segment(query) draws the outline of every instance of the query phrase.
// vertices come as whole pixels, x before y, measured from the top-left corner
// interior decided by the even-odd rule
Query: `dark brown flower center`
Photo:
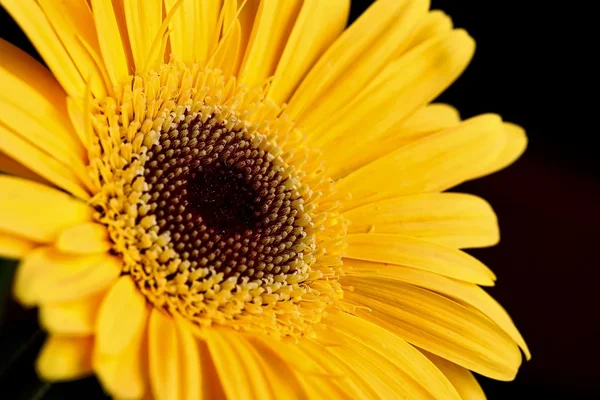
[[[155,215],[161,234],[169,231],[173,248],[182,260],[189,261],[191,270],[202,267],[213,267],[216,273],[223,272],[225,279],[232,276],[260,279],[284,273],[293,273],[305,250],[304,240],[308,216],[303,213],[303,199],[293,185],[292,178],[278,159],[260,147],[258,139],[253,141],[245,127],[217,117],[200,118],[200,114],[192,119],[188,114],[183,121],[173,123],[169,131],[161,135],[159,142],[150,149],[144,175],[149,187],[151,213]]]

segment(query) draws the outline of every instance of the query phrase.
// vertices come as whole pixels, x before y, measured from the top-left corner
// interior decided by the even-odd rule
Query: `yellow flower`
[[[467,194],[441,193],[457,184],[501,169],[516,159],[526,147],[525,131],[490,114],[461,121],[457,111],[445,104],[429,104],[464,70],[474,52],[474,41],[424,0],[379,0],[345,31],[350,0],[163,0],[1,0],[3,6],[23,28],[53,73],[7,42],[0,42],[0,78],[3,83],[0,122],[0,168],[11,175],[0,175],[0,255],[21,259],[13,290],[22,305],[39,307],[40,324],[50,333],[37,362],[37,371],[46,380],[70,380],[94,373],[108,393],[116,397],[170,399],[412,398],[467,399],[485,397],[469,370],[500,380],[513,380],[527,346],[505,311],[478,286],[493,286],[495,275],[461,249],[494,245],[499,239],[496,217],[486,201]]]

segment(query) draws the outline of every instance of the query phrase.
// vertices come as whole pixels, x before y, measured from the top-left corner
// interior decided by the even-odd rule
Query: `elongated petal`
[[[130,342],[120,354],[112,355],[103,354],[95,347],[92,363],[94,371],[107,392],[116,398],[127,399],[141,399],[144,395],[148,384],[147,379],[147,351],[146,347],[147,343],[147,312],[145,312],[145,319],[142,327],[130,341]]]
[[[22,51],[4,41],[0,41],[0,77],[6,86],[0,95],[0,102],[3,112],[0,116],[0,124],[3,128],[0,132],[0,138],[3,143],[0,148],[11,146],[11,140],[5,136],[15,135],[40,152],[62,164],[63,168],[68,168],[85,183],[88,179],[84,164],[85,152],[67,117],[66,104],[66,95],[49,72],[36,61]],[[10,149],[3,152],[11,153]]]
[[[328,316],[329,324],[329,331],[334,330],[344,336],[346,340],[353,341],[357,345],[362,346],[374,353],[384,357],[398,368],[402,372],[396,375],[394,379],[412,396],[420,398],[451,399],[459,399],[458,395],[451,384],[441,372],[418,350],[396,335],[376,325],[361,318],[341,312],[334,312]]]
[[[430,242],[401,235],[369,233],[367,234],[353,234],[348,236],[349,247],[346,256],[353,259],[401,265],[432,272],[464,281],[490,286],[494,284],[495,276],[489,269],[475,258],[459,250]]]
[[[304,2],[276,69],[268,94],[269,97],[279,104],[286,102],[307,72],[317,59],[342,32],[346,24],[350,6],[350,0],[333,0],[324,2],[319,0],[309,0]]]
[[[499,231],[496,216],[490,205],[484,200],[472,195],[451,193],[404,196],[370,203],[343,213],[351,222],[349,233],[362,233],[369,232],[399,234],[418,238],[451,247],[460,248],[468,248],[490,246],[496,244],[499,240]]]
[[[147,318],[147,311],[146,302],[144,296],[140,293],[130,276],[121,276],[105,297],[100,307],[96,324],[96,350],[100,355],[115,356],[121,354],[139,334],[144,329]]]
[[[0,257],[11,258],[17,259],[23,257],[36,247],[36,243],[30,240],[20,237],[16,236],[15,234],[6,232],[0,231]]]
[[[179,378],[182,373],[180,359],[181,356],[178,351],[178,342],[175,322],[171,317],[167,316],[160,310],[154,308],[150,314],[149,325],[148,341],[150,384],[151,382],[154,398],[158,400],[167,399],[180,399],[180,395]]]
[[[410,1],[382,0],[375,3],[366,11],[334,42],[311,70],[290,101],[288,112],[295,119],[302,119],[310,114],[317,115],[314,105],[319,103],[334,85],[349,87],[348,97],[340,97],[334,104],[329,100],[327,107],[341,106],[340,101],[350,98],[380,71],[382,66],[389,60],[397,46],[402,45],[402,40],[416,21],[409,17],[416,17],[420,13],[424,13],[428,5],[426,1]],[[396,34],[385,34],[392,31]],[[355,83],[351,78],[358,79]],[[419,9],[419,13],[412,12]],[[342,80],[344,84],[340,85]]]
[[[48,186],[53,186],[50,182],[43,178],[12,158],[1,152],[0,153],[0,172],[4,172],[6,174],[17,176],[17,177],[36,182],[41,183]]]
[[[510,123],[503,123],[503,129],[505,136],[505,143],[500,153],[489,164],[485,166],[483,170],[477,177],[491,174],[505,168],[517,160],[524,152],[527,146],[528,140],[524,129],[517,125]]]
[[[287,386],[281,386],[284,382],[274,387],[271,381],[273,377],[266,373],[259,357],[251,344],[239,333],[227,330],[209,330],[206,337],[206,341],[225,392],[228,398],[239,399],[264,399],[281,397],[286,398],[293,398],[294,392],[288,381]]]
[[[45,329],[53,334],[75,336],[85,336],[94,334],[96,319],[100,304],[106,293],[102,292],[94,295],[60,303],[50,303],[42,304],[39,309],[39,313],[40,325]]]
[[[188,63],[198,62],[202,64],[206,62],[212,54],[215,49],[219,37],[218,27],[220,7],[220,2],[212,1],[204,1],[200,2],[193,0],[183,0],[181,7],[169,24],[172,31],[169,36],[172,51],[178,59]],[[177,0],[164,0],[166,11],[169,12],[177,5]]]
[[[358,168],[382,157],[405,145],[447,128],[457,126],[460,122],[460,115],[454,107],[440,103],[434,103],[420,108],[405,119],[401,119],[388,129],[382,131],[378,134],[362,140],[344,140],[343,152],[339,150],[340,142],[332,142],[323,146],[323,157],[327,160],[328,172],[333,179],[341,178]],[[353,160],[349,164],[348,160]]]
[[[78,178],[68,167],[54,159],[53,157],[32,144],[4,125],[0,124],[0,151],[51,183],[84,200],[89,199],[89,194],[86,189],[84,184],[81,183]]]
[[[113,284],[121,272],[122,260],[106,254],[87,256],[79,256],[62,253],[51,247],[43,247],[34,250],[23,259],[18,269],[14,285],[14,292],[17,298],[25,305],[31,305],[39,303],[48,303],[65,302],[101,292]]]
[[[36,362],[36,369],[39,375],[45,380],[52,381],[67,381],[81,378],[91,374],[92,370],[91,363],[93,343],[93,337],[75,337],[51,336],[46,341],[40,353]]]
[[[499,154],[504,144],[505,138],[501,119],[494,115],[483,115],[463,122],[457,127],[448,129],[409,144],[353,172],[338,183],[339,189],[350,191],[353,195],[353,200],[344,204],[345,210],[373,201],[403,195],[437,192],[442,191],[477,176],[484,167]]]
[[[438,38],[434,38],[417,47],[397,60],[385,66],[379,74],[369,81],[367,86],[355,95],[340,101],[337,108],[321,116],[311,123],[300,120],[299,125],[306,132],[311,143],[315,146],[330,146],[337,142],[341,149],[354,142],[362,143],[373,141],[387,133],[390,129],[436,97],[456,79],[465,68],[472,55],[474,47],[473,40],[461,29]],[[319,100],[318,105],[327,104],[324,100]]]
[[[355,386],[347,384],[338,365],[330,358],[326,352],[322,352],[317,345],[310,340],[303,340],[298,343],[287,341],[274,341],[267,338],[254,338],[253,340],[262,351],[270,350],[288,364],[288,368],[295,374],[307,398],[357,398],[362,394]]]
[[[147,67],[145,63],[149,60],[150,53],[155,39],[160,29],[162,21],[162,12],[163,4],[162,0],[146,0],[141,2],[134,0],[124,0],[123,2],[127,25],[128,34],[132,55],[135,65],[137,71],[145,71]],[[162,55],[155,55],[156,59],[162,57]]]
[[[273,0],[264,0],[260,3],[249,42],[239,74],[239,81],[251,87],[256,87],[261,85],[274,73],[299,12],[301,4],[301,0],[292,0],[284,2]]]
[[[343,282],[354,287],[354,291],[348,291],[344,293],[345,298],[352,303],[370,309],[357,308],[354,313],[395,333],[410,343],[483,375],[500,380],[513,380],[521,361],[521,357],[518,347],[511,338],[507,335],[491,320],[476,310],[469,308],[440,295],[414,286],[375,278],[362,278],[346,277]]]
[[[108,233],[106,227],[100,224],[89,222],[83,224],[72,226],[62,231],[59,235],[56,242],[56,248],[64,252],[85,254],[90,253],[101,253],[110,250],[110,242],[108,238]]]
[[[326,337],[331,345],[323,347],[320,351],[326,352],[333,362],[339,364],[347,378],[345,384],[350,384],[350,382],[359,387],[362,393],[358,398],[374,399],[418,398],[433,399],[432,397],[422,394],[423,390],[418,388],[418,384],[410,385],[411,378],[405,375],[401,368],[396,365],[385,355],[378,352],[355,338],[330,333]]]
[[[59,82],[67,93],[74,96],[85,92],[85,82],[53,28],[40,7],[36,2],[19,0],[3,0],[2,5],[11,15],[27,35]]]
[[[222,5],[222,1],[202,1],[196,4],[195,25],[195,33],[194,58],[195,62],[202,64],[207,62],[215,50],[219,34],[218,29],[220,12]]]
[[[251,36],[261,0],[247,0],[244,5],[239,14],[238,19],[240,26],[240,40],[238,48],[238,53],[235,57],[236,63],[233,67],[232,73],[236,75],[239,71],[250,41]],[[236,0],[232,3],[236,3],[235,8],[237,9],[239,2]],[[233,8],[232,4],[229,9]]]
[[[304,353],[311,355],[310,359],[314,360],[319,367],[326,371],[323,373],[317,373],[315,377],[322,376],[330,381],[331,385],[319,384],[328,392],[339,393],[340,388],[343,394],[339,398],[380,398],[385,393],[390,390],[389,386],[381,382],[380,378],[378,378],[373,369],[369,367],[352,352],[347,356],[338,357],[330,351],[337,344],[339,347],[339,338],[336,338],[334,343],[328,342],[322,343],[318,340],[306,339],[297,344]],[[314,373],[312,369],[298,370],[306,375],[310,376]],[[301,359],[308,359],[304,355]],[[356,362],[356,369],[352,364]],[[366,370],[361,372],[362,367]]]
[[[96,98],[102,98],[107,95],[106,71],[102,61],[92,13],[87,3],[76,0],[63,0],[59,1],[47,0],[38,0],[39,4],[73,62],[82,77],[90,87]]]
[[[21,50],[4,40],[0,40],[0,77],[3,83],[3,90],[0,94],[0,103],[3,109],[0,121],[18,132],[43,150],[50,151],[45,147],[52,146],[51,150],[70,151],[75,155],[84,156],[83,149],[72,131],[66,112],[66,95],[52,74],[37,61]]]
[[[235,67],[239,64],[239,50],[241,38],[241,26],[238,20],[235,20],[226,37],[222,38],[222,42],[216,50],[214,58],[215,66],[221,70],[225,76],[230,76],[234,74]]]
[[[257,357],[259,367],[262,369],[264,376],[269,377],[272,393],[287,399],[306,399],[307,395],[297,376],[291,367],[277,352],[273,351],[273,348],[264,344],[264,342],[259,341],[249,340]]]
[[[466,369],[433,354],[423,351],[423,352],[437,367],[448,379],[453,385],[463,400],[485,400],[486,398],[485,394],[477,381],[471,372]]]
[[[123,25],[124,21],[120,21],[120,10],[114,8],[112,0],[91,0],[91,4],[96,28],[99,45],[109,78],[114,86],[120,85],[129,74],[129,65],[128,60],[131,56],[129,52],[127,36],[124,25],[122,30],[119,24]]]
[[[176,13],[169,23],[169,27],[171,30],[169,37],[170,46],[173,53],[179,60],[190,64],[194,62],[195,36],[195,32],[198,27],[195,23],[197,2],[193,0],[183,0]],[[164,0],[165,9],[168,14],[174,7],[178,5],[178,0]]]
[[[205,389],[202,384],[202,378],[204,374],[209,375],[208,368],[203,368],[203,363],[205,364],[207,360],[201,360],[199,347],[196,339],[191,332],[185,325],[178,323],[177,324],[178,356],[180,360],[179,392],[181,400],[196,400],[204,398],[210,398],[211,394],[204,395]]]
[[[527,345],[508,314],[497,302],[482,289],[476,285],[459,281],[433,273],[406,267],[353,260],[346,260],[345,265],[349,267],[348,274],[359,277],[373,277],[391,280],[397,282],[403,282],[431,290],[454,299],[464,305],[475,308],[486,315],[508,334],[522,349],[527,359],[532,358]]]
[[[150,381],[155,399],[170,399],[195,400],[203,397],[200,352],[197,344],[197,340],[185,326],[176,322],[173,318],[164,314],[159,309],[153,309],[149,321],[149,339],[148,344]]]
[[[409,49],[419,45],[424,42],[432,38],[449,32],[453,27],[453,23],[450,17],[446,15],[443,11],[437,10],[431,10],[424,18],[420,20],[418,25],[416,26],[411,35],[410,44],[407,46]]]

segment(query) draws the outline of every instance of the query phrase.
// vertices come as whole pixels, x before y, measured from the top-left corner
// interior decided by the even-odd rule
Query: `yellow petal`
[[[0,121],[19,133],[41,149],[48,152],[47,145],[53,146],[52,150],[69,151],[80,158],[84,156],[83,148],[73,133],[66,112],[66,94],[49,71],[43,67],[40,63],[24,52],[6,41],[0,39],[0,77],[3,83],[3,90],[0,95],[0,100],[3,110]]]
[[[519,346],[523,351],[527,359],[532,358],[527,345],[507,312],[489,295],[482,289],[476,285],[455,280],[433,273],[406,267],[353,260],[346,260],[344,265],[349,267],[347,274],[359,277],[374,277],[407,283],[440,293],[453,299],[468,307],[473,307],[486,315],[508,334]]]
[[[395,264],[432,272],[468,282],[489,286],[493,286],[495,278],[493,272],[475,258],[462,251],[445,246],[422,240],[401,235],[389,234],[367,233],[369,234],[352,234],[348,236],[348,249],[346,257],[359,260]]]
[[[11,15],[24,31],[64,89],[69,94],[75,96],[85,91],[85,82],[62,43],[38,4],[32,1],[14,0],[3,0],[2,5]]]
[[[36,247],[36,243],[21,237],[16,236],[15,234],[6,232],[0,231],[0,257],[3,257],[13,259],[17,259],[27,255],[30,251]]]
[[[100,51],[93,18],[89,5],[78,0],[37,0],[41,8],[69,54],[81,76],[91,88],[92,92],[96,98],[104,98],[108,93],[105,79],[106,73],[105,68],[101,60]]]
[[[64,104],[66,94],[64,90],[57,81],[50,71],[32,57],[17,47],[1,38],[0,40],[0,56],[1,58],[0,69],[1,76],[4,82],[5,88],[1,95],[4,99],[10,100],[17,92],[22,93],[22,98],[27,100],[29,107],[39,109],[47,115],[54,113],[55,118],[60,118],[64,110],[59,107]]]
[[[2,175],[0,179],[0,185],[3,194],[0,198],[0,229],[40,242],[50,242],[55,240],[61,230],[74,225],[89,221],[91,217],[92,210],[89,206],[65,193],[41,184],[14,177]]]
[[[23,259],[18,269],[14,285],[14,292],[17,298],[25,305],[32,305],[38,303],[48,303],[65,302],[101,292],[113,284],[121,272],[122,260],[106,254],[87,256],[68,255],[50,247],[42,247],[34,250]]]
[[[329,48],[310,71],[293,96],[289,103],[288,111],[292,118],[299,120],[311,114],[316,121],[318,115],[328,115],[317,111],[315,105],[319,104],[322,107],[341,106],[341,102],[337,101],[332,104],[321,104],[321,100],[333,86],[348,87],[347,97],[343,96],[338,100],[342,101],[356,95],[356,91],[361,89],[389,60],[392,52],[399,46],[416,21],[410,17],[416,17],[425,12],[428,6],[428,1],[414,1],[382,0],[374,3],[347,29],[340,36]]]
[[[173,53],[178,59],[186,63],[191,64],[195,61],[195,50],[196,30],[202,29],[196,25],[196,5],[200,6],[198,1],[192,0],[181,0],[182,4],[174,16],[169,23],[170,32],[169,37],[170,46]],[[165,9],[168,14],[174,7],[178,6],[179,0],[164,0]]]
[[[103,292],[98,294],[60,303],[47,303],[40,305],[39,312],[40,325],[48,331],[54,334],[74,336],[89,335],[93,335],[95,326],[96,318],[100,304],[106,293]]]
[[[111,245],[108,236],[108,231],[104,225],[88,222],[83,224],[72,226],[62,231],[59,235],[56,241],[56,248],[67,253],[100,253],[108,251]]]
[[[335,379],[342,376],[340,368],[329,358],[327,352],[314,351],[318,346],[309,340],[302,340],[298,343],[287,341],[274,341],[269,338],[258,337],[252,339],[261,352],[271,350],[274,356],[280,357],[295,374],[297,379],[308,399],[319,398],[337,399],[342,398],[356,398],[360,393],[354,386],[345,384],[344,379]]]
[[[147,317],[144,321],[143,326],[127,346],[122,353],[115,355],[109,355],[99,352],[97,346],[94,350],[93,359],[93,369],[105,390],[112,396],[116,398],[127,399],[140,399],[145,395],[147,384],[147,351],[146,347],[147,341],[146,329],[147,321]]]
[[[120,20],[121,13],[117,5],[114,9],[112,0],[91,0],[91,4],[100,48],[109,77],[113,86],[119,86],[129,74],[128,58],[130,57],[127,35],[125,29],[122,29],[119,24],[125,22]],[[80,93],[84,93],[83,89]]]
[[[408,117],[397,122],[390,128],[384,131],[379,135],[359,140],[352,140],[330,143],[322,147],[323,156],[327,163],[329,175],[335,180],[343,177],[356,169],[382,157],[403,146],[445,129],[457,126],[460,122],[460,115],[454,107],[439,103],[434,103],[420,108]],[[343,151],[338,150],[343,145]]]
[[[36,361],[36,369],[41,378],[48,381],[65,381],[77,379],[87,376],[92,373],[91,360],[93,344],[93,337],[78,337],[56,336],[50,336],[46,341]]]
[[[51,186],[52,184],[34,172],[12,158],[1,152],[0,153],[0,171],[10,175],[12,175],[32,181],[44,184],[44,185]]]
[[[490,246],[496,244],[499,240],[499,232],[496,215],[490,205],[484,200],[478,197],[466,194],[452,193],[435,193],[400,197],[369,203],[345,212],[344,216],[351,221],[348,233],[364,233],[369,232],[399,234],[418,238],[450,247],[459,248],[469,248]]]
[[[141,2],[136,0],[123,0],[123,2],[131,51],[135,65],[137,71],[146,71],[146,63],[149,58],[155,38],[159,33],[162,22],[162,0],[146,0]],[[158,54],[152,58],[162,58],[162,55]]]
[[[503,169],[515,162],[524,152],[527,146],[528,140],[524,129],[517,125],[510,123],[504,123],[503,125],[505,137],[505,143],[500,153],[487,165],[483,169],[476,177],[488,175]]]
[[[448,379],[453,385],[463,400],[486,400],[485,394],[476,379],[470,371],[451,362],[428,352],[421,350],[437,367]]]
[[[195,31],[194,58],[195,62],[202,64],[206,63],[209,58],[212,54],[216,47],[218,36],[218,30],[219,18],[222,5],[220,0],[215,1],[202,1],[196,4],[195,25]]]
[[[249,43],[261,0],[247,0],[243,3],[236,0],[232,2],[236,4],[236,9],[243,4],[243,7],[239,14],[238,19],[240,26],[240,40],[238,48],[238,53],[235,57],[236,62],[231,73],[235,75],[238,73]],[[228,9],[234,8],[229,4]]]
[[[89,104],[91,108],[91,101],[90,96],[84,95],[83,99],[81,98],[67,97],[67,111],[75,132],[85,147],[89,148],[92,136],[90,131],[92,126],[87,127],[87,119],[92,117],[86,115],[85,106]]]
[[[341,180],[337,186],[340,190],[346,190],[352,192],[353,200],[345,203],[343,208],[348,209],[377,200],[411,194],[439,192],[459,184],[476,176],[488,162],[499,154],[504,144],[504,138],[501,119],[494,115],[484,115],[467,120],[454,128],[447,129],[406,145],[391,153],[353,172]]]
[[[239,49],[241,37],[241,27],[239,21],[235,20],[233,24],[223,41],[217,49],[214,58],[215,66],[220,69],[226,77],[233,75],[235,67],[238,63]]]
[[[375,390],[380,383],[377,378],[369,380],[371,372],[361,375],[352,368],[352,355],[348,358],[345,357],[341,359],[330,352],[330,349],[339,344],[330,342],[322,343],[317,338],[316,340],[305,338],[296,344],[292,342],[289,346],[296,346],[301,350],[294,359],[297,362],[301,361],[303,366],[307,361],[311,361],[310,368],[302,369],[298,369],[298,373],[306,377],[309,382],[319,384],[320,382],[315,378],[322,377],[328,380],[329,385],[321,383],[320,386],[325,389],[325,393],[330,391],[334,393],[342,392],[344,394],[327,398],[348,398],[352,399],[357,398],[381,398],[382,393],[387,390],[389,385],[384,384],[382,389],[378,394]],[[319,369],[314,369],[314,364],[318,365]],[[306,357],[307,353],[311,357]]]
[[[286,102],[307,72],[321,55],[340,34],[345,27],[350,7],[350,0],[332,0],[328,1],[314,0],[306,0],[303,4],[294,26],[278,64],[267,96],[279,104]]]
[[[434,132],[458,125],[461,121],[459,111],[451,105],[440,103],[431,103],[417,110],[405,120],[393,127],[388,134],[390,136],[399,136],[411,139],[422,136],[428,133]]]
[[[15,134],[39,151],[52,158],[70,169],[84,182],[88,179],[84,164],[84,160],[86,156],[84,149],[73,130],[67,116],[66,107],[66,96],[49,72],[36,61],[22,51],[4,41],[0,41],[0,76],[5,86],[0,97],[0,102],[3,112],[0,116],[0,122],[3,128],[0,137],[3,142],[7,140],[3,136],[11,134]],[[4,143],[0,147],[9,146],[10,143]]]
[[[371,25],[364,27],[369,31],[361,33],[366,37],[383,27],[381,34],[372,38],[374,39],[364,51],[335,78],[335,82],[320,95],[314,105],[298,116],[298,122],[307,131],[309,136],[318,135],[325,130],[323,124],[330,117],[355,99],[374,80],[379,78],[381,73],[385,73],[387,66],[404,53],[411,32],[416,24],[426,14],[429,4],[428,0],[397,0],[392,4],[387,3],[387,10],[384,10],[385,14],[380,21],[370,21]],[[340,41],[344,40],[345,35],[350,36],[353,29],[358,29],[363,17],[366,21],[369,16],[370,8],[340,37]],[[346,52],[355,52],[357,44],[352,43],[353,49],[345,49]],[[374,3],[371,8],[384,7],[384,4]],[[437,71],[442,72],[443,62],[439,62]],[[402,71],[397,73],[409,76],[408,71]],[[373,114],[371,118],[379,118],[380,114]],[[388,85],[388,90],[393,91],[393,87]],[[440,60],[444,55],[437,55]],[[328,58],[328,53],[322,58]],[[414,65],[404,65],[408,68]],[[424,65],[426,73],[428,68]],[[362,37],[359,41],[366,40]],[[337,45],[337,41],[332,47]],[[335,63],[340,62],[331,60]]]
[[[336,143],[330,143],[322,148],[329,167],[328,172],[335,179],[342,177],[355,169],[381,157],[407,144],[444,129],[456,126],[460,123],[460,115],[454,107],[439,102],[422,107],[406,118],[400,120],[379,135],[371,137],[367,140],[354,140],[344,146],[344,151],[334,151]]]
[[[177,323],[178,356],[180,360],[181,367],[179,388],[180,392],[180,398],[183,400],[197,400],[203,398],[203,389],[201,383],[201,377],[208,372],[202,369],[202,362],[200,359],[200,351],[198,347],[197,340],[189,329],[183,324]]]
[[[303,126],[303,121],[298,124],[306,131],[312,145],[322,147],[326,153],[331,151],[331,146],[339,146],[339,150],[348,147],[355,149],[363,144],[377,145],[377,139],[383,136],[411,114],[434,99],[457,78],[464,69],[471,57],[474,47],[473,41],[464,31],[458,30],[439,38],[435,38],[414,49],[396,61],[389,64],[358,94],[341,102],[336,110],[322,116],[311,125]],[[350,157],[345,168],[351,170],[359,166],[360,159],[355,161]],[[318,105],[324,104],[320,99]]]
[[[438,294],[410,285],[372,277],[343,277],[344,284],[353,286],[355,291],[345,291],[344,296],[348,302],[360,306],[353,313],[395,333],[410,343],[476,372],[497,380],[513,380],[521,363],[521,354],[515,342],[491,320],[476,310],[464,306]]]
[[[65,165],[59,162],[45,152],[25,140],[13,131],[0,123],[0,151],[48,181],[57,186],[86,201],[90,196],[85,187],[74,173]]]
[[[278,398],[293,399],[304,399],[308,398],[307,394],[290,364],[286,362],[282,356],[274,351],[273,347],[265,345],[264,341],[248,339],[253,346],[253,350],[257,357],[259,369],[261,368],[264,376],[269,377],[271,391],[276,394]]]
[[[350,337],[345,337],[337,332],[325,331],[323,339],[328,341],[329,345],[325,346],[318,350],[327,354],[331,361],[339,365],[345,378],[341,383],[348,386],[356,386],[357,395],[350,398],[378,399],[431,398],[414,396],[415,387],[407,387],[406,383],[410,382],[410,378],[402,373],[405,373],[384,355],[377,352],[363,343]]]
[[[200,380],[201,390],[200,399],[223,399],[227,398],[223,388],[222,383],[217,372],[212,356],[206,342],[201,340],[197,342],[200,356],[199,356],[201,365],[200,367],[201,371]]]
[[[154,398],[158,400],[169,399],[175,400],[181,398],[180,393],[179,377],[182,372],[180,369],[180,355],[178,351],[178,345],[177,332],[175,322],[172,317],[165,315],[162,310],[154,308],[150,314],[148,329],[148,339],[149,367],[150,381]]]
[[[122,276],[117,281],[110,289],[106,295],[100,307],[96,323],[96,350],[100,355],[113,356],[117,356],[123,352],[140,333],[145,328],[147,317],[147,310],[145,298],[139,291],[132,279],[128,276]]]
[[[209,329],[206,334],[206,341],[226,396],[232,399],[264,399],[275,398],[275,394],[271,390],[270,382],[271,377],[265,376],[260,368],[256,355],[253,351],[251,346],[240,333],[227,330],[219,330]]]
[[[52,126],[53,118],[47,115],[42,115],[32,116],[30,113],[19,107],[10,103],[2,102],[3,114],[1,118],[2,124],[36,147],[40,150],[51,156],[57,161],[69,167],[79,176],[83,177],[87,173],[85,170],[83,148],[78,141],[70,126],[69,131]]]
[[[247,49],[238,76],[239,81],[251,87],[261,86],[267,78],[273,75],[300,10],[301,0],[291,0],[283,2],[276,0],[264,0],[260,3]]]
[[[338,311],[334,311],[327,316],[326,322],[328,331],[342,336],[344,341],[355,342],[351,345],[367,348],[373,354],[385,358],[401,371],[393,377],[403,388],[407,394],[416,398],[460,399],[454,388],[442,373],[418,350],[396,335],[376,325],[361,318]]]
[[[451,18],[442,11],[438,10],[433,10],[426,15],[413,30],[408,48],[412,48],[434,37],[447,33],[453,28],[453,24]]]

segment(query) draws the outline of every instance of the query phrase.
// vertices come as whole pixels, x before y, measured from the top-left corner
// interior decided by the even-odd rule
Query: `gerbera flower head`
[[[39,306],[40,323],[50,334],[36,364],[42,378],[66,381],[94,373],[109,394],[121,398],[193,399],[198,398],[458,398],[482,394],[469,370],[500,380],[512,380],[521,362],[520,347],[529,358],[527,347],[506,312],[477,285],[494,285],[495,275],[461,248],[495,245],[499,238],[495,214],[484,200],[466,194],[441,193],[457,184],[501,169],[519,157],[527,142],[522,129],[489,114],[462,121],[451,106],[429,103],[463,71],[474,52],[474,42],[464,31],[453,29],[450,19],[421,0],[378,0],[345,31],[350,1],[190,0],[1,0],[41,54],[52,73],[13,46],[0,41],[0,73],[5,84],[0,121],[0,168],[12,175],[1,175],[0,254],[22,259],[14,285],[15,297],[26,306]]]

